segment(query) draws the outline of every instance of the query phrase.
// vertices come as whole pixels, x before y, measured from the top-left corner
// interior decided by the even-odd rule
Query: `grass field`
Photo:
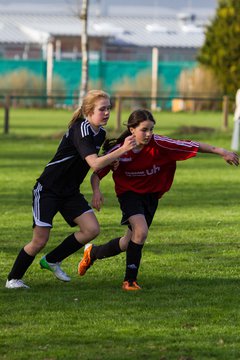
[[[59,136],[65,129],[72,113],[66,110],[11,110],[9,135],[0,135],[0,332],[0,359],[15,360],[129,360],[208,360],[218,359],[225,360],[240,359],[240,275],[239,169],[228,165],[216,156],[200,154],[194,159],[179,163],[174,184],[170,192],[161,200],[145,246],[138,281],[144,287],[140,293],[125,293],[120,289],[125,268],[125,255],[121,254],[117,257],[96,262],[84,278],[78,278],[77,265],[83,250],[65,260],[62,268],[73,278],[70,283],[62,283],[54,278],[51,273],[41,270],[38,264],[42,255],[56,245],[71,232],[60,216],[56,216],[50,240],[45,250],[38,255],[24,278],[31,290],[8,290],[4,288],[7,275],[20,248],[32,238],[31,191],[36,178],[53,155],[59,141]],[[188,138],[230,148],[232,123],[227,131],[221,131],[222,114],[218,113],[178,114],[160,113],[155,115],[157,120],[155,132],[178,138]],[[124,229],[119,224],[121,215],[113,189],[112,177],[108,176],[102,183],[102,190],[105,195],[105,207],[97,214],[101,227],[101,233],[94,243],[100,243],[122,234]],[[91,201],[90,185],[86,181],[82,190]],[[115,117],[114,112],[108,128],[113,134]],[[0,108],[0,129],[3,129],[3,110]],[[128,120],[125,113],[122,120]]]

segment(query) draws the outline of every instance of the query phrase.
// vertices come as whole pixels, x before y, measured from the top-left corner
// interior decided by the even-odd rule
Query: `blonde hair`
[[[80,120],[86,117],[94,111],[95,103],[97,100],[102,98],[111,100],[110,99],[110,95],[107,93],[101,90],[90,90],[85,96],[83,99],[82,104],[73,114],[72,118],[68,126],[69,127],[71,127],[75,122]]]

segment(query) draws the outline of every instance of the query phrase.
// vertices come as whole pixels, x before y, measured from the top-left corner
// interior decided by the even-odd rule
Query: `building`
[[[159,50],[159,61],[188,61],[195,60],[197,52],[204,42],[204,33],[206,25],[214,14],[214,8],[195,8],[191,6],[181,9],[166,8],[159,5],[157,1],[148,2],[148,6],[141,6],[141,1],[137,7],[136,2],[129,0],[126,6],[123,1],[119,6],[114,0],[112,6],[105,1],[95,0],[89,9],[88,28],[90,57],[105,60],[150,60],[152,55],[152,48],[156,46]],[[81,58],[81,32],[80,7],[76,8],[76,2],[58,0],[42,1],[40,5],[30,0],[9,0],[8,2],[0,1],[0,58],[5,59],[46,59],[48,45],[52,44],[54,57],[57,60],[65,59],[74,60]]]

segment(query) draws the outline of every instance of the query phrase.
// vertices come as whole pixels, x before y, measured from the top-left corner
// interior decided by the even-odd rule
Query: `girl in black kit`
[[[101,90],[93,90],[88,92],[83,101],[82,106],[75,111],[66,133],[63,137],[53,158],[47,165],[35,184],[33,191],[33,239],[21,249],[8,276],[6,288],[29,288],[21,279],[33,261],[35,257],[44,247],[48,241],[54,216],[59,212],[71,227],[79,226],[79,230],[71,234],[58,246],[40,260],[40,266],[51,271],[59,280],[70,281],[69,277],[60,267],[61,262],[93,239],[99,234],[99,225],[92,209],[84,197],[79,188],[86,176],[90,168],[96,171],[114,162],[119,156],[132,149],[135,145],[135,140],[134,136],[127,137],[123,145],[114,152],[99,157],[98,152],[105,139],[105,132],[103,128],[108,122],[111,107],[109,95]]]

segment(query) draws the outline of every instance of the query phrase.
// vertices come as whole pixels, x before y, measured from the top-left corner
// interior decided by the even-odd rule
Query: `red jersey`
[[[188,159],[197,155],[199,143],[188,140],[176,140],[163,136],[157,135],[153,135],[149,143],[143,147],[140,151],[132,150],[122,155],[119,159],[119,166],[112,174],[115,185],[115,190],[117,195],[120,195],[125,192],[130,191],[144,194],[145,193],[158,193],[159,198],[170,189],[173,181],[176,168],[176,161]],[[100,179],[104,177],[110,170],[109,166],[97,172]],[[123,144],[119,144],[110,150],[111,152]]]

